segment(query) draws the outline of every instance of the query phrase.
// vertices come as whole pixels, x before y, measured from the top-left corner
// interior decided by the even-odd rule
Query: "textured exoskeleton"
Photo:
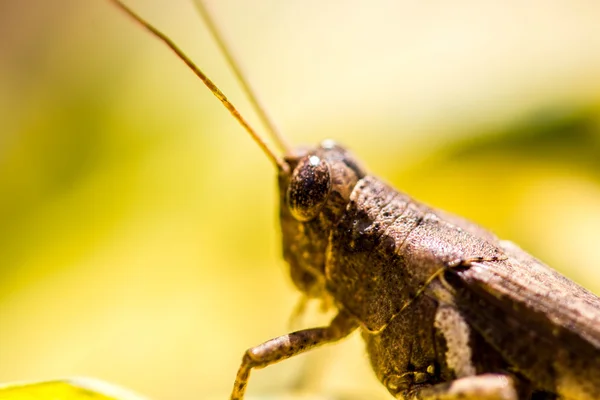
[[[495,235],[464,219],[422,204],[365,172],[348,152],[331,141],[325,141],[320,147],[285,157],[290,172],[279,170],[280,208],[284,258],[288,262],[293,283],[307,296],[335,304],[339,312],[329,326],[300,331],[279,337],[247,351],[235,384],[232,399],[242,399],[251,368],[264,367],[319,345],[341,339],[356,329],[361,331],[373,369],[379,379],[393,395],[401,399],[547,399],[591,400],[600,398],[600,299],[543,264],[510,242],[499,240]]]

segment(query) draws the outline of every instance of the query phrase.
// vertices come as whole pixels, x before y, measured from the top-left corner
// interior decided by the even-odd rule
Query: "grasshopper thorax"
[[[357,182],[365,175],[365,171],[349,152],[331,140],[325,140],[317,147],[309,149],[299,149],[285,156],[284,161],[289,168],[279,170],[280,212],[284,258],[290,267],[290,273],[295,286],[309,297],[322,297],[325,293],[325,284],[324,280],[326,253],[329,236],[350,200],[350,195]]]

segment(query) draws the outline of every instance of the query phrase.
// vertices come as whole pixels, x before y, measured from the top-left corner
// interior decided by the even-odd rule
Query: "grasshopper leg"
[[[507,400],[518,400],[518,396],[514,380],[511,376],[502,374],[483,374],[481,375],[470,376],[431,386],[422,387],[398,394],[397,398],[404,400]]]
[[[277,337],[247,350],[243,357],[242,362],[237,374],[230,400],[242,400],[247,386],[251,370],[263,368],[278,362],[294,356],[324,344],[334,342],[347,336],[359,326],[350,315],[341,310],[328,326],[302,330]]]

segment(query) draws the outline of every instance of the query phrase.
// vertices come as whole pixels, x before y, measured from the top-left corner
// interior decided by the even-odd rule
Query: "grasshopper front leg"
[[[341,310],[328,326],[302,330],[281,336],[270,340],[247,350],[243,356],[242,363],[238,371],[230,399],[233,400],[242,400],[247,386],[251,370],[263,368],[327,343],[335,342],[347,336],[359,326],[350,315]]]
[[[404,400],[507,400],[518,400],[517,392],[513,378],[507,375],[499,374],[484,374],[461,378],[453,381],[414,389],[399,394],[397,398]]]

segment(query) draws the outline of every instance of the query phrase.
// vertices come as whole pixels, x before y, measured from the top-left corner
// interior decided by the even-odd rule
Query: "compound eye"
[[[301,160],[293,172],[287,193],[287,203],[293,217],[299,221],[306,222],[316,217],[326,202],[331,190],[331,177],[330,168],[327,162],[314,155],[305,157]]]

